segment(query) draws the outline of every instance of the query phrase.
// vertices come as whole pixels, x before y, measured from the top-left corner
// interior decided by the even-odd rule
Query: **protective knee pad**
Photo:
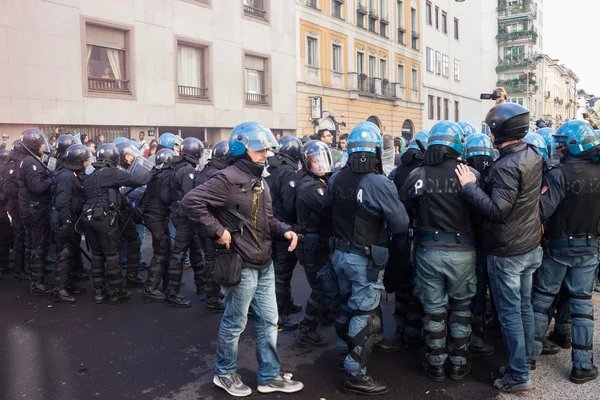
[[[445,339],[446,335],[446,322],[448,316],[446,312],[438,314],[432,314],[426,315],[423,319],[423,327],[424,337],[427,348],[428,354],[432,355],[436,355],[447,354],[446,348],[441,348],[433,347],[432,342],[439,339]],[[431,328],[430,322],[434,322],[442,324],[442,329],[438,331],[434,331],[427,328]]]
[[[545,334],[545,332],[553,313],[552,306],[556,299],[556,295],[551,293],[544,292],[534,287],[533,294],[532,302],[532,306],[534,314],[539,314],[543,315],[546,319],[546,325],[543,330]],[[545,341],[543,335],[541,336],[536,336],[535,341],[541,342]]]
[[[361,313],[362,314],[367,314],[366,324],[364,328],[359,331],[355,336],[348,336],[348,342],[352,349],[350,352],[351,357],[360,364],[361,369],[365,367],[367,364],[368,359],[373,350],[376,341],[377,333],[381,328],[382,322],[376,311],[372,310],[371,312]],[[363,347],[360,355],[355,351],[356,347]]]
[[[154,249],[154,252],[158,254],[164,255],[168,255],[170,252],[171,246],[170,241],[170,237],[166,234],[162,233],[158,235],[156,235],[155,240],[157,244],[157,248]]]

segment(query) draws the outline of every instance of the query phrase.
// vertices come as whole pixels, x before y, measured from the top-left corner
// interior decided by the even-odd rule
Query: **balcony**
[[[208,88],[203,88],[186,86],[178,85],[178,92],[181,98],[204,99],[208,99]]]
[[[246,93],[246,103],[249,104],[264,105],[268,104],[268,95],[264,94],[252,93]]]
[[[249,2],[244,2],[243,11],[244,11],[244,15],[260,19],[266,19],[266,11],[264,5],[264,0],[253,0]]]
[[[123,80],[104,78],[88,77],[88,88],[90,91],[107,92],[130,93],[129,84],[129,80]]]
[[[392,83],[385,79],[381,81],[381,94],[383,97],[392,98],[396,98],[396,85]]]
[[[508,32],[504,31],[500,31],[496,38],[499,43],[504,43],[518,41],[523,40],[531,42],[536,45],[537,41],[538,33],[534,30],[522,30],[524,31]]]
[[[305,0],[305,4],[310,7],[317,9],[318,9],[317,4],[317,0]]]
[[[516,57],[512,56],[508,56],[503,60],[499,60],[498,65],[496,68],[496,72],[500,72],[512,70],[527,69],[535,69],[537,66],[537,60],[539,56],[531,55],[520,55]]]
[[[515,19],[519,17],[526,17],[531,20],[537,19],[537,7],[532,5],[531,5],[529,1],[523,1],[523,3],[519,5],[507,7],[506,1],[501,1],[499,7],[497,8],[498,16],[499,20],[508,19]]]
[[[366,15],[368,14],[368,11],[366,5],[363,4],[359,1],[357,4],[357,12],[361,14]]]
[[[376,10],[375,9],[371,9],[369,12],[369,18],[374,20],[378,20],[379,18],[379,17]]]
[[[498,80],[496,84],[497,87],[504,87],[504,88],[508,94],[516,94],[527,93],[532,94],[537,93],[538,89],[537,82],[533,79],[529,79],[529,86],[526,79],[509,79],[507,80]],[[523,75],[526,76],[526,74]]]

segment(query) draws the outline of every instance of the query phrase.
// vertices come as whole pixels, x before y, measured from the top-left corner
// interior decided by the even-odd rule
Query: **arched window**
[[[370,122],[374,123],[377,127],[381,128],[380,122],[378,118],[375,116],[371,116],[366,120],[369,122]]]
[[[402,126],[402,137],[403,137],[409,141],[413,138],[414,130],[414,126],[412,122],[413,121],[406,119],[408,120],[405,120]]]

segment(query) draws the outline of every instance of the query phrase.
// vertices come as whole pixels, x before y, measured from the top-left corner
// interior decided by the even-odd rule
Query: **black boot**
[[[108,298],[108,296],[105,290],[95,290],[94,300],[96,304],[101,304],[105,302]]]
[[[205,311],[208,313],[223,313],[225,310],[225,306],[221,300],[217,297],[211,297],[206,300],[205,305]]]
[[[598,370],[596,366],[592,364],[592,368],[590,369],[577,368],[573,367],[571,373],[570,379],[573,383],[580,384],[596,379],[598,375]]]
[[[203,291],[202,286],[197,284],[196,286],[195,293],[197,295],[201,295]]]
[[[541,355],[552,355],[556,354],[561,351],[560,350],[561,348],[557,345],[551,342],[546,338],[544,338],[543,343],[542,351]]]
[[[70,293],[74,295],[77,294],[83,294],[87,292],[87,289],[78,285],[78,284],[73,281],[70,281],[67,285],[67,289]]]
[[[289,331],[294,330],[298,328],[298,322],[295,321],[288,318],[283,314],[281,316],[280,314],[278,321],[278,325],[279,329],[286,331]]]
[[[445,380],[445,374],[444,367],[443,365],[435,366],[430,364],[426,362],[423,366],[424,371],[428,377],[437,382],[441,382]]]
[[[75,297],[65,288],[63,289],[59,289],[57,288],[54,293],[53,301],[63,303],[70,304],[74,304],[76,301]]]
[[[381,395],[386,393],[390,390],[384,383],[375,381],[368,375],[364,375],[360,374],[356,376],[346,373],[344,379],[343,388],[343,392],[347,394],[370,395]]]
[[[45,283],[31,282],[30,285],[30,294],[34,296],[42,296],[51,295],[53,294],[53,290],[48,288],[46,284]]]
[[[144,297],[148,300],[154,302],[164,302],[166,301],[166,297],[164,293],[157,289],[152,289],[152,287],[148,286],[147,285],[144,289]]]
[[[301,323],[299,328],[298,335],[298,340],[302,343],[317,347],[323,347],[328,345],[328,341],[324,338],[316,331],[316,326],[313,330],[308,324]]]
[[[451,366],[449,375],[450,379],[455,380],[460,380],[462,379],[471,372],[471,365],[468,361],[466,364],[460,365],[452,363],[451,362]]]
[[[127,287],[139,287],[144,286],[145,281],[138,273],[139,269],[136,265],[136,267],[130,267],[128,268],[127,277]]]
[[[403,348],[397,343],[389,341],[385,339],[375,343],[374,348],[375,351],[384,353],[395,352],[399,351]]]
[[[490,356],[494,354],[496,350],[494,346],[489,344],[484,344],[483,346],[479,347],[478,347],[471,345],[469,346],[468,355],[467,357],[471,359],[481,357]]]
[[[188,300],[179,294],[174,291],[170,290],[169,289],[166,293],[166,300],[167,304],[176,307],[183,308],[187,308],[191,306],[191,301]]]
[[[120,288],[118,288],[114,290],[109,299],[109,301],[111,305],[115,305],[126,302],[126,301],[130,300],[131,296],[131,292]]]
[[[572,346],[571,343],[572,340],[570,335],[560,335],[555,332],[557,331],[553,331],[549,336],[548,339],[549,339],[554,343],[564,349],[571,349]]]
[[[302,310],[302,306],[294,303],[292,298],[283,308],[283,314],[287,316],[287,315],[291,315],[297,313],[298,313]]]
[[[23,270],[15,270],[13,274],[14,279],[18,281],[29,281],[30,279],[30,277],[28,273],[27,273]]]

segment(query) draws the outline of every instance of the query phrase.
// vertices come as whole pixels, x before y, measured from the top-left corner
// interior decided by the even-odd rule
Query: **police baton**
[[[420,139],[416,139],[416,142],[418,146],[422,153],[423,151],[423,154],[426,150],[426,149],[422,143]]]

